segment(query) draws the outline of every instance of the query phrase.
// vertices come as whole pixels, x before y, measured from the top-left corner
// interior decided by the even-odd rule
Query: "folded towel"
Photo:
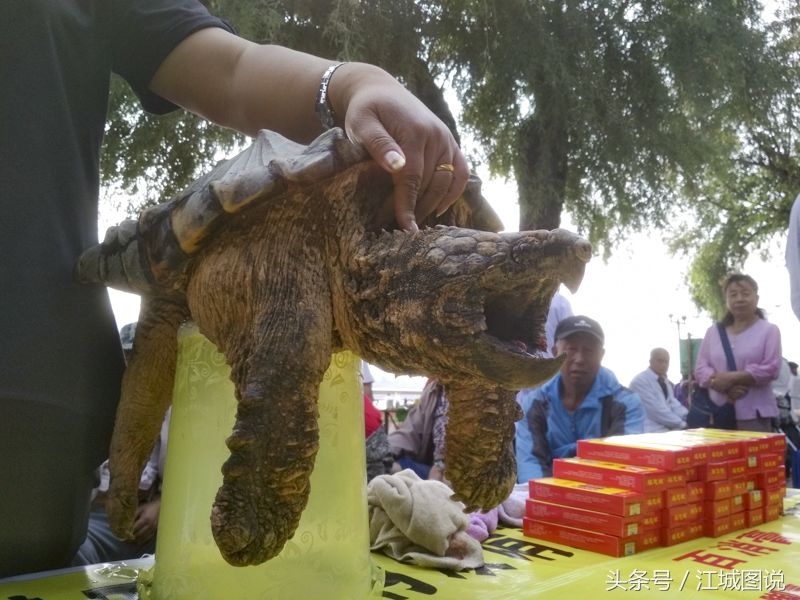
[[[453,492],[445,483],[433,480],[422,480],[409,468],[392,475],[381,475],[370,481],[367,488],[370,524],[370,546],[372,550],[380,550],[393,558],[422,566],[455,570],[481,567],[484,563],[481,545],[467,533],[469,518],[464,512],[464,504],[449,499]]]
[[[498,506],[499,519],[501,523],[509,526],[521,528],[523,524],[523,519],[525,512],[526,500],[528,496],[528,483],[516,484],[513,490],[508,498]]]

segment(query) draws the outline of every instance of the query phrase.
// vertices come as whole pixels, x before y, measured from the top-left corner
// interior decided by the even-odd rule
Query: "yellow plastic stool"
[[[214,497],[222,481],[220,467],[229,454],[224,442],[234,423],[236,404],[227,364],[211,343],[190,323],[179,330],[177,367],[154,568],[140,576],[139,594],[143,600],[298,599],[335,598],[359,599],[368,597],[383,585],[373,583],[367,516],[363,405],[357,375],[358,359],[348,351],[334,355],[320,388],[319,408],[320,446],[311,480],[310,499],[295,533],[278,556],[259,567],[234,567],[225,562],[213,541],[209,516]]]

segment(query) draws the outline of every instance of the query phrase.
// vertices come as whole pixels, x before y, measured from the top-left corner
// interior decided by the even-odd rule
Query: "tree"
[[[795,4],[777,15],[779,19],[769,27],[771,60],[765,62],[763,68],[775,69],[765,77],[777,83],[772,94],[753,99],[749,116],[738,133],[738,144],[731,155],[722,159],[718,164],[710,163],[697,194],[694,208],[695,224],[673,240],[672,250],[693,256],[690,272],[691,289],[696,303],[718,317],[724,312],[724,299],[718,282],[728,273],[742,268],[747,257],[753,252],[761,251],[764,258],[770,257],[766,249],[775,238],[785,236],[792,202],[800,190],[800,101],[796,98],[800,73],[800,6]]]
[[[464,123],[479,135],[495,174],[515,176],[518,185],[522,228],[556,227],[563,208],[568,209],[582,231],[607,254],[616,241],[630,231],[653,227],[676,239],[672,249],[695,256],[690,276],[693,297],[699,305],[716,313],[722,302],[717,282],[721,275],[741,265],[749,253],[764,247],[777,232],[785,231],[791,198],[798,190],[797,104],[794,99],[798,87],[797,30],[798,9],[795,3],[777,24],[766,24],[758,1],[707,0],[694,2],[617,1],[507,2],[460,1],[442,3],[442,34],[434,44],[433,56],[449,62],[465,106]],[[695,216],[685,228],[672,226],[686,213]]]
[[[568,210],[581,231],[608,256],[615,243],[631,231],[652,227],[669,233],[675,250],[697,257],[692,271],[693,293],[698,303],[713,309],[712,278],[737,265],[784,227],[791,196],[797,189],[797,37],[798,7],[790,5],[775,25],[763,21],[759,0],[503,0],[349,0],[211,0],[207,4],[252,40],[279,43],[334,59],[372,61],[398,77],[459,134],[439,83],[446,81],[456,89],[463,108],[461,126],[478,140],[493,174],[517,179],[522,228],[558,227],[563,209]],[[167,169],[179,168],[181,174],[169,175],[173,190],[181,188],[220,146],[228,150],[236,139],[184,117],[165,127],[168,143],[157,153],[144,150],[161,132],[138,136],[139,117],[121,102],[109,131],[108,172],[112,180],[137,183],[146,171],[149,185],[165,187]],[[676,214],[696,217],[686,228],[675,227]],[[123,139],[138,141],[132,152],[118,142]]]

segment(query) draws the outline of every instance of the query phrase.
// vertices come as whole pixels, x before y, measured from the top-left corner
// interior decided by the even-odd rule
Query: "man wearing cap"
[[[540,387],[523,390],[517,395],[525,416],[516,425],[516,453],[519,483],[525,483],[531,479],[552,475],[552,458],[575,457],[577,440],[643,432],[644,414],[639,397],[619,383],[615,375],[601,364],[604,353],[604,334],[599,324],[589,317],[578,315],[563,319],[556,328],[553,355],[564,355],[564,361],[558,374]]]
[[[680,403],[675,397],[673,384],[667,379],[667,373],[670,361],[669,353],[664,348],[654,348],[650,354],[649,368],[635,376],[630,385],[630,389],[640,397],[645,414],[644,432],[661,432],[684,429],[686,425],[687,408]]]

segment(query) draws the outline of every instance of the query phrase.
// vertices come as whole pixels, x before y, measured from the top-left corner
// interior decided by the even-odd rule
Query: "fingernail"
[[[385,155],[385,160],[388,164],[391,169],[396,172],[400,170],[404,167],[406,162],[404,157],[395,150],[389,150]]]

